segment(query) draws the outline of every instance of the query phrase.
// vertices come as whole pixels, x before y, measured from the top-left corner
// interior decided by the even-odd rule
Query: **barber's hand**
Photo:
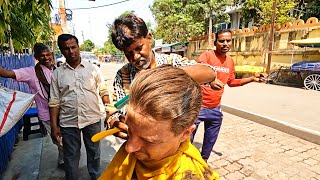
[[[128,127],[125,123],[125,116],[120,114],[119,119],[115,117],[111,120],[109,124],[110,124],[111,128],[116,127],[121,130],[120,131],[120,132],[113,134],[117,137],[119,137],[123,139],[127,139],[128,137],[127,133]]]
[[[106,112],[106,117],[104,121],[104,128],[108,129],[109,128],[108,125],[108,120],[110,117],[111,116],[109,112]]]
[[[60,128],[58,127],[51,127],[51,136],[52,140],[54,143],[58,143],[58,144],[62,145],[62,136],[60,130]]]
[[[258,73],[260,74],[255,74],[253,78],[253,81],[256,82],[265,82],[267,80],[268,74],[264,73]]]
[[[210,85],[213,90],[219,90],[223,88],[224,86],[224,85],[219,79],[215,79],[217,80],[211,82]]]

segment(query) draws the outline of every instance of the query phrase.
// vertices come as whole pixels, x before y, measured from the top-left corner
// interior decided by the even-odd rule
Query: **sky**
[[[74,31],[76,36],[79,40],[79,44],[82,44],[83,40],[89,39],[96,45],[102,47],[104,42],[108,39],[108,29],[107,24],[112,24],[115,19],[124,12],[134,10],[136,15],[144,19],[145,22],[150,22],[153,29],[155,26],[155,22],[152,14],[149,8],[149,6],[153,4],[153,0],[127,0],[129,1],[121,0],[97,0],[93,1],[85,0],[65,0],[65,5],[66,9],[71,9],[72,13],[72,21],[68,23],[69,30]],[[51,17],[58,13],[59,4],[59,0],[52,0],[53,9],[51,15]],[[112,4],[118,2],[123,2],[118,4],[98,8],[86,9],[76,9],[79,8],[85,8],[101,6]]]

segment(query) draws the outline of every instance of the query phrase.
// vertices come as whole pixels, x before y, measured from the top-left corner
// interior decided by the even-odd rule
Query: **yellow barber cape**
[[[134,173],[138,180],[165,180],[169,179],[176,180],[181,180],[188,174],[196,175],[202,179],[219,180],[219,175],[215,172],[211,172],[211,175],[204,175],[205,170],[208,169],[208,165],[206,163],[202,158],[198,150],[191,144],[189,139],[182,143],[178,150],[175,154],[171,156],[156,162],[142,162],[136,159],[133,154],[128,154],[125,149],[125,142],[116,154],[109,166],[106,169],[99,178],[99,180],[131,180]]]

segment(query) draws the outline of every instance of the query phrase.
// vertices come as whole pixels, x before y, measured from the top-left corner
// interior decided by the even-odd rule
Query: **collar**
[[[62,66],[65,68],[75,69],[79,67],[80,66],[84,67],[85,68],[89,66],[90,64],[91,63],[81,60],[79,65],[75,68],[71,67],[68,63],[69,62],[64,63]]]

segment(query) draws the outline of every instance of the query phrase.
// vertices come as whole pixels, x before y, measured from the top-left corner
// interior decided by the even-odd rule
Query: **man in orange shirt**
[[[230,49],[232,42],[232,32],[229,30],[222,30],[215,33],[216,40],[215,38],[214,44],[217,50],[207,51],[201,54],[198,59],[198,63],[204,63],[213,66],[217,73],[217,78],[215,82],[213,82],[213,88],[209,86],[205,85],[201,85],[203,98],[202,107],[199,113],[198,118],[195,123],[197,127],[203,120],[205,124],[205,130],[204,134],[203,145],[201,154],[203,159],[207,161],[209,157],[213,147],[217,139],[220,128],[222,123],[223,115],[221,109],[221,98],[223,94],[224,90],[224,85],[227,84],[231,87],[241,86],[248,83],[253,82],[263,82],[267,75],[263,73],[261,74],[257,74],[251,77],[240,79],[236,79],[234,74],[235,66],[233,60],[227,53]],[[197,129],[191,134],[191,140],[192,142]]]

